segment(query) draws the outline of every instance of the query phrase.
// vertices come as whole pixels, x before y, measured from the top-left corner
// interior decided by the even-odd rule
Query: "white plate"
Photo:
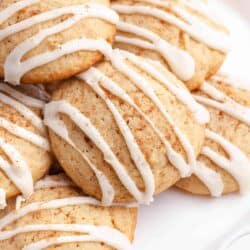
[[[238,232],[250,224],[250,196],[229,195],[220,199],[206,198],[192,196],[181,192],[175,189],[169,191],[158,196],[150,207],[141,207],[139,213],[139,220],[133,250],[217,250],[223,244],[232,238]],[[250,65],[249,61],[250,55],[250,31],[249,27],[250,15],[250,0],[219,0],[219,3],[212,2],[221,14],[231,30],[233,39],[233,48],[222,70],[241,76],[246,79],[246,83],[250,83]],[[250,236],[249,238],[235,241],[229,250],[250,250]]]

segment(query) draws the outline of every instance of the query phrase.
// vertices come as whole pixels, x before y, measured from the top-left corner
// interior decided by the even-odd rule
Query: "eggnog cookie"
[[[219,196],[223,194],[239,191],[243,193],[250,190],[250,100],[250,89],[244,89],[239,84],[232,85],[233,81],[216,76],[210,81],[203,84],[200,91],[194,93],[197,100],[208,108],[211,116],[211,120],[206,131],[206,141],[198,160],[194,175],[190,178],[184,179],[177,183],[178,187],[195,194]]]
[[[41,117],[41,111],[45,103],[42,101],[28,96],[4,83],[0,83],[0,203],[1,207],[5,207],[5,199],[16,195],[22,193],[25,198],[32,194],[33,190],[33,181],[37,181],[39,179],[47,172],[51,164],[50,149],[49,143],[48,143],[46,130]]]
[[[99,46],[104,41],[112,42],[115,34],[115,24],[118,19],[117,14],[109,8],[109,0],[22,0],[2,0],[0,7],[0,77],[13,84],[26,83],[47,83],[52,81],[66,79],[79,72],[86,70],[94,64],[102,59],[102,55],[98,51]]]
[[[112,2],[112,8],[120,14],[120,20],[117,25],[118,32],[116,39],[115,47],[130,51],[138,55],[161,61],[169,69],[180,79],[185,82],[190,90],[197,89],[206,79],[215,74],[223,62],[226,54],[229,49],[229,39],[226,28],[215,18],[212,10],[206,4],[196,0],[189,1],[185,0],[116,0]]]
[[[67,180],[59,177],[50,177],[38,183],[35,193],[26,201],[18,205],[19,209],[15,210],[16,206],[15,199],[10,200],[7,208],[0,212],[0,248],[8,250],[20,250],[24,249],[29,250],[34,249],[38,250],[43,249],[78,250],[107,250],[111,249],[124,250],[129,249],[133,238],[136,223],[137,213],[137,208],[124,207],[117,205],[110,207],[103,207],[97,200],[81,195],[78,190],[68,185]]]
[[[118,202],[125,202],[133,200],[147,204],[152,200],[154,194],[165,190],[176,182],[180,177],[189,176],[190,172],[190,166],[194,163],[203,143],[204,135],[204,124],[208,119],[208,112],[194,100],[183,84],[178,80],[159,63],[138,57],[131,53],[119,50],[112,50],[108,45],[105,49],[106,61],[80,75],[75,79],[69,80],[62,85],[53,93],[52,102],[45,106],[45,123],[49,128],[52,147],[57,159],[66,172],[83,191],[87,194],[103,200],[104,203],[109,204],[114,200]]]

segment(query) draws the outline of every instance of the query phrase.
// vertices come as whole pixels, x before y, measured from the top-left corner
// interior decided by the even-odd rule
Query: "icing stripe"
[[[60,118],[59,113],[67,114],[75,124],[86,134],[87,134],[104,155],[105,161],[110,164],[123,184],[139,203],[144,203],[148,204],[152,198],[153,177],[151,171],[140,150],[135,141],[128,127],[121,116],[112,103],[107,97],[102,89],[105,88],[113,94],[126,101],[130,105],[135,108],[150,125],[161,139],[166,148],[166,152],[170,162],[178,169],[183,177],[190,176],[192,167],[196,164],[196,156],[191,144],[182,131],[177,127],[146,78],[142,76],[126,64],[126,60],[128,60],[157,80],[164,86],[184,104],[189,108],[199,122],[203,123],[207,122],[209,117],[207,111],[193,100],[192,96],[186,90],[174,85],[167,80],[165,75],[156,71],[160,64],[156,64],[148,60],[148,63],[141,63],[136,56],[124,51],[117,50],[112,50],[111,46],[107,43],[103,42],[99,49],[117,70],[123,74],[133,82],[137,88],[141,90],[146,96],[150,98],[173,129],[187,154],[188,162],[187,164],[184,158],[174,150],[163,134],[159,130],[155,124],[144,114],[127,94],[115,83],[104,76],[94,68],[78,76],[89,84],[102,98],[106,103],[111,111],[122,133],[127,144],[132,157],[144,180],[144,183],[147,190],[144,194],[139,190],[122,165],[91,122],[77,109],[70,104],[64,101],[51,102],[45,106],[45,124],[60,137],[63,139],[77,151],[96,174],[103,196],[103,200],[107,204],[111,203],[114,196],[114,191],[109,181],[85,155],[77,147],[69,137],[66,126]]]
[[[68,232],[82,233],[83,235],[62,236],[55,238],[50,238],[33,243],[24,247],[23,250],[37,250],[44,249],[50,246],[64,243],[77,242],[102,242],[110,246],[115,249],[120,250],[127,250],[131,249],[131,244],[127,237],[119,231],[114,228],[105,226],[97,226],[81,224],[44,224],[40,225],[39,224],[35,225],[30,225],[19,228],[9,231],[0,232],[0,240],[4,240],[9,239],[19,234],[23,233],[43,231]]]
[[[15,206],[16,210],[19,210],[23,202],[27,201],[26,200],[22,195],[20,195],[16,197],[16,208]]]
[[[76,185],[68,179],[65,174],[63,174],[58,175],[63,177],[59,179],[60,180],[54,178],[54,176],[47,176],[41,180],[40,180],[35,184],[34,189],[37,190],[47,188],[64,187],[73,187]]]
[[[118,30],[134,34],[144,38],[145,39],[150,40],[150,42],[145,41],[137,38],[129,38],[122,36],[115,37],[117,42],[123,42],[147,49],[153,50],[158,52],[162,55],[169,65],[174,73],[182,80],[186,81],[191,79],[195,72],[195,63],[192,57],[185,51],[175,47],[159,36],[152,32],[144,28],[139,27],[133,24],[131,24],[120,21],[117,25]]]
[[[67,20],[67,22],[62,22],[65,26],[64,30],[72,26],[79,21],[84,18],[97,17],[115,24],[117,20],[117,16],[115,15],[113,11],[101,5],[89,4],[84,4],[86,5],[81,5],[69,6],[55,9],[36,15],[24,20],[0,30],[0,39],[1,41],[14,34],[20,32],[37,24],[58,18],[66,14],[72,14],[73,18]],[[105,10],[102,14],[101,12]],[[52,27],[57,27],[56,25]]]
[[[208,4],[210,3],[206,3],[206,4],[201,1],[191,0],[182,0],[182,3],[192,10],[198,13],[199,14],[204,16],[211,20],[215,23],[219,25],[224,25],[224,23],[220,16],[217,15],[216,10],[217,9],[211,8],[212,7]]]
[[[20,78],[27,72],[35,68],[60,58],[65,55],[73,53],[79,51],[83,50],[94,51],[103,51],[102,48],[105,44],[105,40],[79,39],[65,43],[58,48],[51,52],[47,52],[37,56],[28,59],[20,64],[19,60],[21,59],[23,51],[29,44],[28,40],[26,44],[24,43],[20,45],[14,50],[12,52],[8,57],[5,64],[6,65],[5,69],[9,71],[5,73],[5,80],[13,84],[19,84]],[[18,71],[12,72],[11,71],[10,65],[15,65],[18,64]],[[17,61],[16,58],[20,58]]]
[[[75,124],[86,134],[87,134],[104,155],[104,160],[111,165],[122,183],[139,203],[143,203],[147,204],[152,200],[153,188],[153,178],[152,173],[140,150],[135,141],[129,129],[121,116],[112,103],[107,97],[102,89],[104,88],[125,101],[137,110],[142,117],[146,120],[156,133],[160,137],[166,148],[166,152],[169,160],[180,172],[182,177],[190,176],[192,167],[196,165],[196,156],[190,143],[184,134],[175,124],[172,118],[168,113],[146,78],[137,73],[133,69],[126,65],[125,61],[128,60],[162,83],[166,87],[193,112],[197,119],[202,123],[207,122],[208,116],[208,112],[194,101],[189,93],[185,90],[182,91],[180,87],[174,86],[166,80],[164,76],[156,71],[158,65],[152,62],[139,66],[140,62],[131,54],[124,51],[117,50],[112,50],[110,45],[103,43],[102,51],[114,67],[132,81],[146,96],[150,98],[173,129],[187,154],[188,162],[186,163],[184,157],[175,151],[165,137],[151,120],[147,117],[127,94],[115,83],[110,79],[103,76],[101,72],[93,68],[86,72],[77,76],[86,81],[102,98],[106,103],[113,114],[118,126],[121,130],[132,157],[140,172],[147,190],[144,194],[139,190],[124,168],[92,123],[77,109],[70,104],[64,101],[51,102],[45,106],[45,124],[60,137],[63,139],[77,151],[89,165],[95,173],[102,191],[103,197],[103,203],[110,204],[114,197],[114,191],[109,181],[72,141],[69,137],[66,126],[60,118],[59,113],[68,115]]]
[[[182,177],[186,177],[190,175],[190,168],[186,163],[182,156],[173,149],[171,145],[165,137],[165,136],[150,119],[135,103],[131,97],[121,88],[120,88],[118,84],[114,82],[109,78],[107,77],[98,70],[95,68],[91,68],[86,72],[81,74],[81,78],[83,76],[85,81],[95,81],[100,84],[100,85],[111,93],[130,105],[131,106],[143,117],[152,128],[156,134],[157,134],[164,144],[166,148],[166,152],[169,160],[179,171]]]
[[[53,237],[35,242],[25,246],[23,249],[35,250],[44,249],[50,246],[60,244],[72,242],[102,242],[109,246],[119,250],[131,250],[131,244],[127,236],[116,229],[111,227],[80,224],[42,224],[26,225],[12,229],[13,230],[3,231],[4,228],[21,218],[27,215],[40,210],[55,209],[71,206],[89,205],[94,206],[103,206],[100,202],[90,197],[77,196],[75,197],[71,197],[47,201],[35,202],[19,208],[18,210],[13,210],[0,219],[0,239],[1,241],[13,238],[14,237],[19,234],[33,232],[51,231],[58,232],[71,232],[85,234],[83,235],[76,235]],[[50,182],[53,177],[45,178],[44,183]],[[53,184],[58,188],[57,182],[60,186],[61,180],[53,182]],[[113,204],[113,206],[122,206],[119,204]],[[130,205],[126,206],[130,208]]]
[[[7,143],[2,139],[0,137],[0,147],[4,152],[11,160],[11,164],[5,160],[1,157],[0,158],[0,169],[4,171],[4,172],[11,180],[27,199],[33,192],[33,181],[31,173],[28,166],[26,162],[20,154],[14,147]]]
[[[230,42],[226,33],[214,30],[204,22],[193,15],[185,9],[178,6],[170,1],[146,0],[136,0],[135,2],[148,4],[152,5],[136,5],[112,4],[112,8],[121,14],[139,14],[152,16],[176,26],[187,33],[195,39],[206,44],[211,47],[226,52],[229,50],[229,44]],[[159,53],[166,61],[172,70],[179,79],[186,81],[191,80],[195,73],[195,61],[187,52],[178,47],[171,45],[167,40],[163,39],[157,34],[136,24],[128,23],[124,21],[118,21],[117,26],[118,30],[124,32],[135,35],[135,37],[129,37],[119,34],[116,38],[116,42],[129,44],[138,47],[151,50]],[[208,18],[217,23],[213,14],[212,16],[213,10],[209,9],[207,5],[193,1],[188,1],[184,0],[180,2],[190,9]],[[160,8],[154,6],[162,7],[168,9],[169,9],[176,14],[174,15]]]
[[[164,117],[168,122],[170,124],[182,145],[186,152],[189,164],[191,166],[195,165],[196,161],[196,157],[193,149],[192,146],[186,137],[175,124],[175,123],[172,118],[166,110],[166,109],[160,101],[156,94],[154,90],[149,83],[141,74],[137,73],[124,63],[125,58],[126,59],[132,60],[137,57],[132,54],[128,53],[124,51],[121,54],[120,50],[115,49],[113,53],[114,53],[113,57],[111,59],[112,65],[118,70],[125,75],[147,96],[151,99],[162,114]]]
[[[28,108],[20,102],[17,101],[0,92],[0,102],[10,106],[16,110],[22,115],[26,118],[26,120],[30,121],[39,131],[44,132],[45,132],[45,128],[42,119],[35,114],[32,110]]]
[[[48,140],[45,138],[31,132],[21,127],[20,127],[13,123],[5,119],[0,117],[0,127],[1,127],[5,129],[10,133],[16,136],[28,141],[33,144],[47,151],[51,150],[50,149],[50,146]]]
[[[129,57],[130,60],[138,67],[148,73],[154,78],[157,80],[164,86],[173,94],[174,94],[179,101],[188,107],[188,108],[194,115],[197,121],[201,124],[205,124],[209,122],[210,118],[209,112],[201,105],[195,101],[190,92],[183,87],[181,87],[172,83],[168,80],[166,75],[162,74],[157,68],[158,68],[163,72],[167,71],[166,70],[164,66],[160,64],[157,65],[157,67],[150,61],[143,60],[139,60],[136,56],[127,52],[122,51],[122,53],[126,53],[124,55]]]
[[[24,250],[41,250],[51,246],[64,243],[79,242],[84,242],[88,241],[95,242],[103,242],[112,247],[113,247],[118,250],[127,250],[131,249],[131,246],[125,236],[118,234],[118,231],[112,230],[109,229],[109,233],[107,227],[105,231],[103,229],[100,233],[96,228],[93,234],[80,236],[63,236],[56,238],[49,238],[49,242],[48,240],[42,240],[38,242],[29,245],[24,248]]]
[[[102,200],[103,204],[107,205],[111,204],[114,198],[115,192],[112,186],[109,181],[103,173],[97,169],[97,168],[85,155],[74,143],[70,138],[68,134],[68,131],[65,124],[61,120],[57,111],[57,109],[61,111],[64,106],[69,107],[67,106],[71,107],[69,109],[73,108],[72,106],[65,102],[53,102],[46,105],[44,111],[44,117],[45,115],[44,123],[55,133],[60,137],[63,139],[77,151],[86,162],[95,174],[96,176],[102,192]],[[76,111],[78,115],[79,111]],[[74,111],[77,109],[73,109]]]
[[[214,197],[219,197],[222,195],[224,187],[224,184],[222,179],[220,175],[215,171],[207,167],[203,162],[197,161],[197,163],[194,173],[206,186],[209,190],[211,195]]]
[[[223,82],[223,83],[239,89],[244,90],[250,91],[250,83],[249,85],[250,80],[244,76],[240,76],[236,74],[231,74],[231,72],[230,71],[230,75],[227,73],[220,70],[217,74],[210,78],[210,81],[213,82]]]
[[[51,52],[47,52],[30,58],[24,61],[21,61],[22,57],[28,52],[39,45],[41,42],[49,36],[59,33],[71,27],[77,23],[82,19],[92,17],[101,19],[114,24],[118,21],[118,17],[116,13],[105,6],[93,4],[70,6],[62,8],[58,8],[32,17],[10,26],[0,31],[0,42],[11,35],[15,34],[36,24],[46,21],[51,20],[66,14],[72,14],[73,16],[51,27],[42,30],[38,33],[15,47],[7,57],[4,65],[5,81],[15,84],[19,84],[21,79],[24,74],[33,69],[48,63],[68,54],[82,50],[94,50],[98,52],[99,46],[93,46],[96,44],[90,44],[88,39],[77,39],[63,44],[58,48]],[[3,13],[15,14],[15,5],[11,5],[10,7],[0,12],[0,17]],[[27,2],[22,9],[29,5]],[[32,0],[30,4],[33,4]],[[94,43],[95,40],[91,42]]]
[[[156,49],[155,45],[151,43],[141,39],[137,38],[132,38],[121,35],[116,35],[115,40],[117,42],[121,43],[125,43],[137,46],[138,47],[144,48],[145,49],[154,50]],[[120,23],[122,23],[121,21]]]
[[[102,99],[104,101],[111,112],[123,136],[126,143],[131,156],[145,184],[145,199],[144,197],[145,202],[149,203],[153,200],[153,196],[155,188],[154,176],[151,170],[150,165],[145,158],[140,148],[129,127],[126,122],[113,103],[108,98],[103,90],[99,86],[98,82],[92,81],[88,78],[80,75],[79,78],[86,81],[86,82]]]
[[[237,119],[247,124],[248,125],[250,125],[250,108],[244,106],[236,102],[232,99],[208,83],[206,82],[201,86],[201,91],[206,94],[213,99],[211,99],[206,97],[195,95],[194,94],[195,99],[201,103],[215,108],[220,110]]]
[[[205,156],[209,159],[215,164],[221,168],[225,170],[234,177],[234,179],[238,182],[241,194],[250,191],[250,186],[249,182],[250,178],[250,160],[248,156],[241,149],[219,134],[207,129],[206,132],[206,138],[211,140],[215,142],[220,145],[227,154],[229,159],[216,152],[207,146],[203,147],[201,154]],[[249,126],[250,124],[250,109],[236,102],[228,96],[208,82],[204,82],[200,90],[209,97],[201,96],[197,94],[193,95],[197,101],[205,105],[212,107],[221,111],[227,114],[244,123]],[[209,170],[203,163],[199,163],[197,168],[194,172],[200,180],[202,180],[208,188],[213,196],[220,196],[223,192],[224,184],[220,175],[221,182],[219,180],[217,174],[213,169],[209,169],[211,180],[207,181],[208,176],[209,178],[209,173],[205,172]],[[218,80],[216,76],[214,80]],[[200,169],[201,166],[203,170]]]
[[[0,188],[0,209],[4,209],[7,205],[6,200],[6,193],[4,189]]]
[[[209,130],[206,130],[206,137],[214,141],[220,145],[225,151],[229,157],[228,159],[215,152],[208,147],[204,147],[201,153],[211,160],[217,165],[224,169],[232,175],[236,180],[239,184],[241,193],[245,193],[250,191],[250,161],[248,157],[236,146],[231,143],[221,136]]]
[[[154,17],[171,24],[175,26],[189,34],[190,36],[214,49],[219,50],[223,52],[227,52],[230,46],[230,42],[227,35],[223,32],[217,31],[213,29],[203,22],[183,9],[175,5],[171,6],[171,11],[178,15],[176,16],[174,15],[155,7],[143,5],[131,5],[113,4],[112,8],[121,14],[137,14],[148,15]],[[154,5],[154,1],[149,1],[153,3]],[[180,18],[176,17],[179,16]]]
[[[147,203],[151,201],[147,198],[137,187],[131,178],[128,174],[124,167],[119,161],[97,129],[95,127],[88,118],[77,109],[68,103],[64,101],[59,101],[55,102],[51,102],[45,106],[45,124],[60,137],[68,142],[72,142],[69,137],[67,129],[64,124],[60,124],[60,120],[59,113],[65,114],[69,116],[74,123],[90,138],[99,149],[103,153],[105,161],[111,165],[122,183],[127,189],[135,198],[139,203]],[[102,191],[105,192],[104,188]],[[81,155],[84,156],[84,154]]]
[[[7,156],[10,162],[6,160],[0,156],[0,168],[21,192],[25,199],[33,193],[33,179],[28,164],[20,153],[15,147],[4,140],[4,138],[0,138],[0,147]],[[29,121],[39,130],[45,134],[45,127],[41,119],[30,109],[22,103],[27,103],[38,108],[43,108],[44,103],[36,99],[30,97],[16,90],[4,83],[0,83],[0,102],[4,103],[19,112],[25,119]],[[10,121],[0,116],[0,127],[12,134],[29,142],[49,152],[50,148],[49,143],[47,139],[30,131],[25,128],[21,127]],[[0,203],[5,204],[5,199],[6,194],[4,189],[0,192],[5,194],[1,195]],[[4,93],[8,95],[2,94]]]
[[[0,23],[2,23],[4,22],[13,15],[24,8],[36,3],[40,2],[40,0],[23,0],[12,4],[13,5],[8,6],[7,8],[0,11]]]
[[[30,213],[35,212],[39,210],[55,209],[64,207],[69,206],[89,205],[105,207],[101,202],[93,198],[89,197],[79,196],[75,196],[77,197],[71,197],[59,199],[48,201],[35,202],[27,205],[23,207],[16,211],[13,211],[9,213],[5,216],[1,218],[0,219],[0,230],[2,231],[4,227],[5,227],[10,224],[24,216]],[[135,204],[130,204],[130,203],[123,205],[125,204],[114,203],[116,204],[112,204],[112,206],[119,207],[135,207]]]

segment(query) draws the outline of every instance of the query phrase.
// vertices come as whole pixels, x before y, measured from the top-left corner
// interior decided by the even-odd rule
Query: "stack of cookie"
[[[228,31],[204,2],[196,0],[114,0],[53,0],[1,0],[0,5],[0,76],[3,80],[0,87],[0,248],[8,250],[67,249],[112,249],[125,250],[130,249],[135,229],[138,205],[143,204],[150,205],[155,195],[165,191],[174,185],[181,189],[194,194],[215,196],[235,192],[243,193],[250,190],[250,91],[223,75],[216,74],[225,59],[230,47],[230,41]],[[48,175],[55,172],[55,160],[62,168],[57,175]]]

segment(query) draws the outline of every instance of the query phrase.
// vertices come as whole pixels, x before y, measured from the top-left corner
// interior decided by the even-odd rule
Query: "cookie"
[[[200,91],[194,93],[197,100],[208,108],[211,116],[211,120],[206,131],[206,141],[201,154],[198,159],[197,168],[194,175],[190,178],[184,179],[177,183],[177,186],[194,194],[220,196],[220,195],[239,191],[243,193],[250,191],[250,147],[249,143],[250,139],[250,89],[242,89],[247,84],[240,85],[239,82],[234,83],[230,80],[220,76],[216,76],[210,81],[203,84]]]
[[[93,0],[89,1],[83,0],[23,0],[19,1],[11,0],[2,0],[0,8],[0,77],[5,79],[5,81],[13,84],[26,83],[24,84],[47,83],[68,78],[78,73],[87,69],[102,59],[102,55],[98,51],[98,46],[105,40],[112,43],[115,35],[115,24],[118,19],[117,14],[109,8],[109,0]]]
[[[203,143],[204,137],[204,124],[208,119],[208,112],[193,99],[187,88],[159,63],[136,56],[126,51],[114,50],[107,44],[106,49],[106,61],[73,79],[67,81],[58,88],[52,95],[52,102],[45,106],[45,123],[49,128],[49,133],[53,150],[57,159],[66,172],[85,193],[98,199],[102,199],[104,203],[109,204],[113,201],[124,202],[135,200],[140,203],[147,204],[151,202],[154,194],[159,193],[173,185],[180,177],[189,176],[190,172],[190,165],[194,163]]]
[[[0,189],[2,194],[0,198],[0,203],[3,208],[5,205],[5,199],[16,195],[22,193],[25,198],[29,197],[33,191],[33,182],[44,176],[49,169],[51,162],[50,147],[47,136],[47,132],[42,120],[41,110],[46,102],[33,98],[6,84],[0,82]],[[35,86],[32,91],[34,91]]]
[[[108,249],[126,250],[130,249],[131,242],[133,238],[137,216],[137,208],[123,206],[114,204],[112,207],[104,207],[95,199],[84,196],[65,179],[61,177],[50,177],[36,184],[36,190],[30,198],[18,205],[18,210],[15,210],[16,203],[15,199],[11,199],[7,208],[0,212],[0,248],[8,250],[19,250],[24,249],[29,250],[34,249],[67,250],[83,249],[86,250],[110,250]]]
[[[213,10],[206,4],[196,0],[190,1],[183,0],[179,1],[170,0],[166,1],[156,0],[114,0],[111,7],[120,14],[120,20],[117,25],[118,32],[116,39],[115,47],[130,51],[138,55],[157,60],[164,64],[169,69],[192,90],[199,88],[204,80],[215,74],[222,64],[229,49],[230,43],[228,33],[225,27],[214,16]]]

